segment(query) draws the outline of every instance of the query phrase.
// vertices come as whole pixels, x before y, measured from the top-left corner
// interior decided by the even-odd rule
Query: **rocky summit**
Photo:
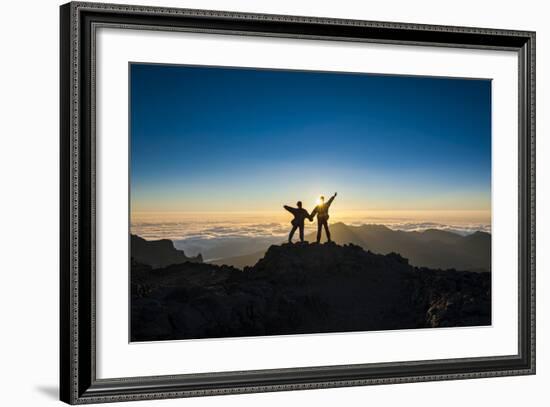
[[[411,266],[407,259],[395,253],[383,255],[373,253],[353,244],[341,246],[333,243],[319,244],[305,244],[272,245],[255,265],[241,270],[232,267],[193,262],[188,262],[155,269],[133,259],[131,270],[131,340],[139,341],[318,333],[491,325],[491,273],[421,268]]]

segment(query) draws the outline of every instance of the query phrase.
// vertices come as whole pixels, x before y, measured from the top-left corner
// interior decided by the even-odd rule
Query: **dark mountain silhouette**
[[[479,269],[490,271],[491,267],[491,235],[484,232],[477,232],[471,235],[463,236],[450,232],[438,230],[427,230],[423,232],[409,232],[389,229],[385,226],[377,225],[348,226],[342,223],[337,223],[331,226],[334,240],[338,243],[352,243],[365,247],[374,252],[384,254],[396,252],[409,259],[412,265],[425,267],[446,269],[451,268],[464,270]]]
[[[266,254],[266,250],[261,250],[253,253],[238,256],[234,256],[222,259],[209,262],[209,263],[217,265],[225,265],[235,267],[241,269],[245,267],[249,267],[255,264]]]
[[[441,230],[431,229],[420,232],[414,231],[410,232],[394,230],[382,225],[375,225],[349,226],[342,223],[335,223],[330,226],[332,238],[337,244],[346,244],[351,243],[365,248],[375,253],[384,254],[395,252],[409,259],[413,266],[446,269],[452,268],[464,270],[491,271],[491,234],[483,232],[476,232],[472,235],[464,236],[451,232]],[[220,265],[224,264],[240,268],[253,265],[266,253],[263,249],[249,254],[220,259],[213,262]],[[315,233],[311,233],[306,236],[306,241],[315,241]]]
[[[184,252],[175,248],[173,242],[167,239],[148,241],[136,235],[131,235],[131,257],[135,262],[150,266],[155,269],[165,267],[174,264],[189,262],[202,263],[202,257],[200,254],[195,257],[187,257]]]
[[[461,240],[464,237],[459,234],[443,230],[435,229],[427,229],[423,231],[414,231],[408,232],[412,237],[421,241],[439,241],[443,243],[453,244]]]
[[[408,260],[395,253],[384,255],[375,254],[355,245],[340,246],[333,244],[302,244],[271,246],[261,260],[253,266],[240,270],[232,267],[188,262],[155,270],[133,260],[131,271],[131,341],[137,341],[314,333],[489,325],[491,321],[491,273],[419,268],[409,265]]]

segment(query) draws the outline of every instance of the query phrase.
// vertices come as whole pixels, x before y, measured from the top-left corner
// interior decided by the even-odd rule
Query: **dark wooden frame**
[[[530,374],[535,374],[535,32],[518,31],[288,16],[73,2],[60,7],[60,67],[61,188],[60,295],[60,400],[73,404],[302,389]],[[353,41],[517,51],[519,58],[519,234],[518,238],[519,252],[519,351],[516,355],[454,359],[263,370],[238,372],[103,379],[96,379],[95,318],[95,96],[95,27],[108,25],[131,29],[170,30],[342,41]]]

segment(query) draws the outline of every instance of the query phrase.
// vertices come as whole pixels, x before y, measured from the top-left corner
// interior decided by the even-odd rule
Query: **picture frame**
[[[75,2],[60,6],[60,142],[61,148],[60,187],[60,399],[69,404],[110,402],[351,386],[535,374],[535,32],[524,31],[291,16]],[[96,223],[98,214],[96,204],[96,161],[101,159],[96,151],[96,29],[107,26],[125,30],[183,32],[275,38],[320,40],[347,43],[365,43],[463,49],[507,51],[518,53],[518,234],[517,239],[518,353],[508,355],[408,361],[396,361],[271,369],[103,378],[97,376],[96,304],[98,293],[96,283]]]

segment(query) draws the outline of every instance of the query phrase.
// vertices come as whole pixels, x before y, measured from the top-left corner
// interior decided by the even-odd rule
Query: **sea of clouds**
[[[283,236],[288,234],[289,228],[288,223],[279,223],[275,222],[267,223],[257,223],[212,221],[208,222],[189,222],[175,222],[153,223],[145,222],[137,223],[133,223],[131,227],[132,233],[140,236],[148,240],[163,239],[179,240],[188,239],[208,239],[229,238],[233,237],[237,238],[242,237],[252,238],[259,237]]]
[[[204,221],[191,221],[142,222],[134,222],[131,226],[131,232],[148,240],[169,239],[173,241],[176,248],[184,250],[187,255],[194,256],[200,253],[206,261],[248,254],[263,250],[272,244],[279,244],[286,241],[290,228],[289,222],[256,222],[216,220]],[[365,219],[359,220],[346,219],[344,223],[354,226],[359,226],[365,224],[382,224],[394,230],[411,231],[423,231],[429,229],[437,229],[453,232],[464,236],[479,231],[490,232],[490,225],[479,223],[445,223],[402,220]],[[316,222],[311,223],[306,222],[306,234],[316,230]]]
[[[421,232],[430,229],[434,229],[443,230],[459,234],[465,236],[480,231],[490,233],[491,231],[491,226],[487,224],[476,223],[456,224],[445,224],[433,222],[389,222],[384,225],[394,230],[411,231],[416,231]]]
[[[198,239],[203,240],[225,238],[265,238],[287,236],[290,227],[288,222],[253,223],[239,222],[216,221],[200,222],[188,221],[184,222],[166,222],[160,223],[146,222],[132,223],[131,232],[149,240],[161,239],[182,240],[190,239],[194,240]],[[382,224],[394,230],[411,231],[423,231],[429,229],[438,229],[456,233],[464,236],[479,231],[490,233],[492,228],[489,224],[477,223],[462,223],[448,224],[433,222],[403,221],[380,221],[356,220],[356,221],[345,222],[350,225],[357,226],[364,224]],[[306,229],[314,230],[316,222],[306,225]]]

